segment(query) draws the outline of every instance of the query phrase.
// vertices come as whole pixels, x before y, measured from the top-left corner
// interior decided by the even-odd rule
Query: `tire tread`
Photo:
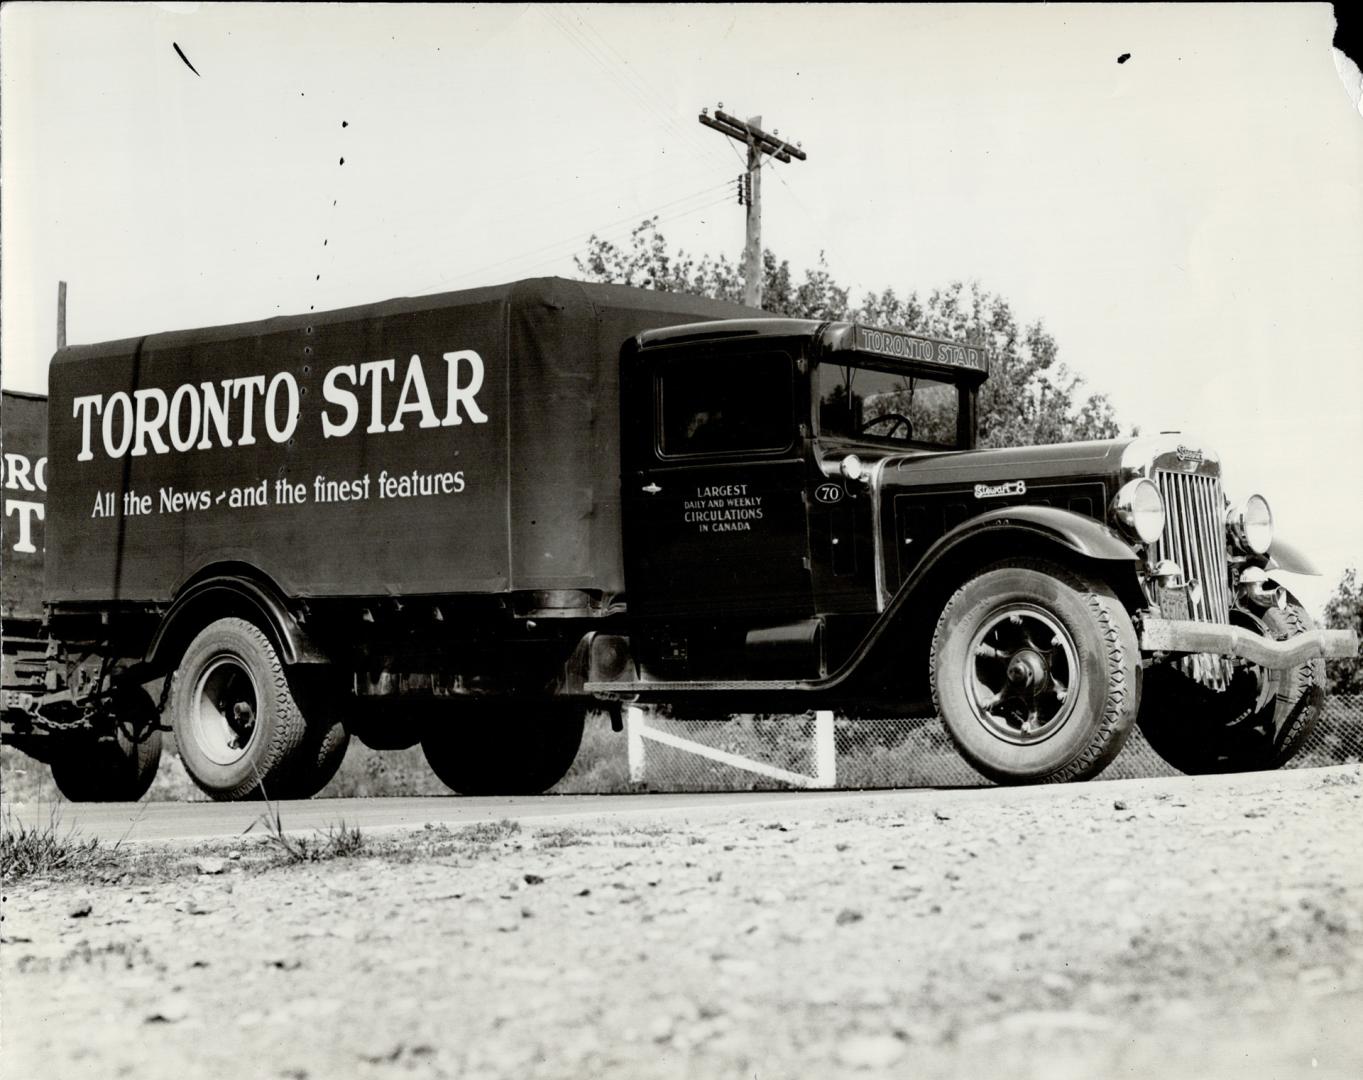
[[[987,566],[953,592],[937,622],[930,646],[930,681],[933,704],[938,716],[942,716],[937,658],[955,609],[974,580],[993,571],[1011,569],[1031,570],[1054,578],[1079,593],[1099,629],[1110,686],[1102,716],[1088,745],[1067,764],[1037,780],[1047,783],[1062,783],[1091,778],[1099,773],[1120,753],[1135,719],[1140,697],[1139,646],[1129,619],[1114,593],[1107,586],[1087,578],[1062,565],[1038,559],[1008,559]],[[978,770],[997,782],[1017,781],[1004,776],[973,761],[949,724],[944,726],[958,750]],[[1127,677],[1128,665],[1135,673],[1134,679]]]
[[[285,777],[303,742],[306,732],[306,723],[293,694],[285,665],[266,634],[251,622],[237,617],[226,617],[209,624],[192,641],[184,656],[191,657],[210,634],[245,637],[256,650],[265,668],[266,684],[259,688],[262,696],[270,699],[274,714],[267,744],[261,747],[253,764],[252,774],[229,786],[217,787],[201,778],[186,761],[187,770],[197,785],[217,801],[237,801],[258,792],[268,797],[272,796],[271,786]],[[185,704],[182,695],[195,692],[191,685],[187,690],[178,673],[172,691],[173,715],[181,716]]]

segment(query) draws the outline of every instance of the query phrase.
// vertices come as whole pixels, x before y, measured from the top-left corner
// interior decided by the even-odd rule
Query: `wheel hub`
[[[1039,688],[1048,677],[1047,667],[1041,655],[1033,649],[1024,648],[1015,653],[1009,661],[1007,669],[1007,679],[1018,691]]]
[[[226,703],[220,702],[219,707],[227,721],[232,733],[228,746],[237,750],[245,745],[255,727],[255,709],[249,701],[235,701],[227,708]]]
[[[971,642],[972,663],[965,674],[966,692],[977,721],[995,737],[1014,744],[1031,744],[1048,738],[1063,726],[1074,709],[1074,692],[1078,675],[1077,650],[1071,635],[1052,613],[1031,604],[1012,604],[993,613],[984,620]]]
[[[193,738],[199,751],[216,765],[229,766],[241,759],[255,736],[260,697],[252,674],[234,656],[219,656],[205,665],[194,690],[187,736]]]

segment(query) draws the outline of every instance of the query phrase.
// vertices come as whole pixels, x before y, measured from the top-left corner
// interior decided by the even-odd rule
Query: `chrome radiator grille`
[[[1156,559],[1171,559],[1182,569],[1186,578],[1199,584],[1202,594],[1191,606],[1192,617],[1197,621],[1224,623],[1229,621],[1230,602],[1225,524],[1225,503],[1219,477],[1162,470],[1157,470],[1154,477],[1164,501],[1167,516],[1164,532],[1153,548]]]

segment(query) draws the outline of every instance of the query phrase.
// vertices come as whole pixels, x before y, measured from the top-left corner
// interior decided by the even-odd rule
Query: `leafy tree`
[[[892,288],[866,295],[858,306],[851,303],[848,289],[836,283],[821,252],[817,266],[798,276],[768,249],[763,256],[763,308],[774,314],[813,319],[855,319],[882,327],[948,338],[984,348],[991,356],[991,373],[980,394],[979,433],[981,446],[1010,446],[1112,438],[1121,433],[1112,408],[1104,394],[1082,395],[1082,380],[1058,361],[1058,345],[1040,321],[1021,327],[1007,301],[974,283],[955,282],[922,300],[915,291],[901,297]],[[575,260],[579,272],[589,280],[684,292],[740,303],[744,294],[741,267],[724,256],[695,258],[682,251],[672,251],[651,217],[635,228],[623,245],[592,236],[586,256]]]
[[[1351,629],[1363,639],[1363,584],[1359,581],[1356,569],[1351,568],[1346,571],[1326,605],[1324,614],[1326,626],[1339,629]],[[1358,657],[1327,661],[1328,691],[1333,694],[1363,694],[1363,666]]]

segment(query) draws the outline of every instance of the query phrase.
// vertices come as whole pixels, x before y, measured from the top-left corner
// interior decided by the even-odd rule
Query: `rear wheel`
[[[346,692],[339,676],[325,666],[314,669],[296,669],[292,680],[296,698],[305,718],[306,730],[293,764],[285,777],[280,778],[270,793],[272,797],[291,799],[309,799],[324,789],[337,773],[349,748],[350,736],[347,723],[354,698]]]
[[[73,802],[135,801],[147,793],[157,774],[162,747],[162,734],[159,728],[159,715],[154,702],[143,688],[134,686],[116,689],[106,705],[114,721],[112,733],[82,747],[75,753],[65,751],[51,762],[52,779],[64,797]]]
[[[1323,707],[1325,692],[1324,660],[1316,659],[1284,671],[1267,671],[1254,667],[1241,667],[1224,692],[1206,688],[1179,670],[1166,665],[1148,671],[1139,719],[1141,730],[1154,750],[1168,763],[1183,772],[1193,775],[1274,769],[1288,763],[1309,736]],[[1285,609],[1270,608],[1262,617],[1262,630],[1279,641],[1314,629],[1314,622],[1293,597]]]
[[[932,645],[932,688],[937,709],[957,749],[980,773],[999,783],[1057,782],[1086,779],[1098,774],[1120,751],[1135,717],[1140,695],[1140,656],[1135,630],[1125,609],[1106,586],[1049,563],[1021,563],[994,567],[970,580],[952,596],[939,619]]]
[[[457,792],[468,795],[537,794],[546,791],[566,775],[581,744],[586,710],[584,706],[552,702],[479,703],[433,725],[423,735],[422,746],[428,763],[442,782]]]
[[[279,797],[289,799],[304,799],[313,797],[323,790],[337,774],[348,750],[350,736],[342,724],[338,723],[314,730],[310,727],[309,736],[300,752],[298,767],[282,786]]]
[[[215,800],[236,800],[258,793],[272,797],[283,794],[308,730],[285,668],[269,638],[257,626],[238,618],[223,618],[209,625],[189,644],[175,677],[171,702],[173,726],[180,755],[192,780]]]

